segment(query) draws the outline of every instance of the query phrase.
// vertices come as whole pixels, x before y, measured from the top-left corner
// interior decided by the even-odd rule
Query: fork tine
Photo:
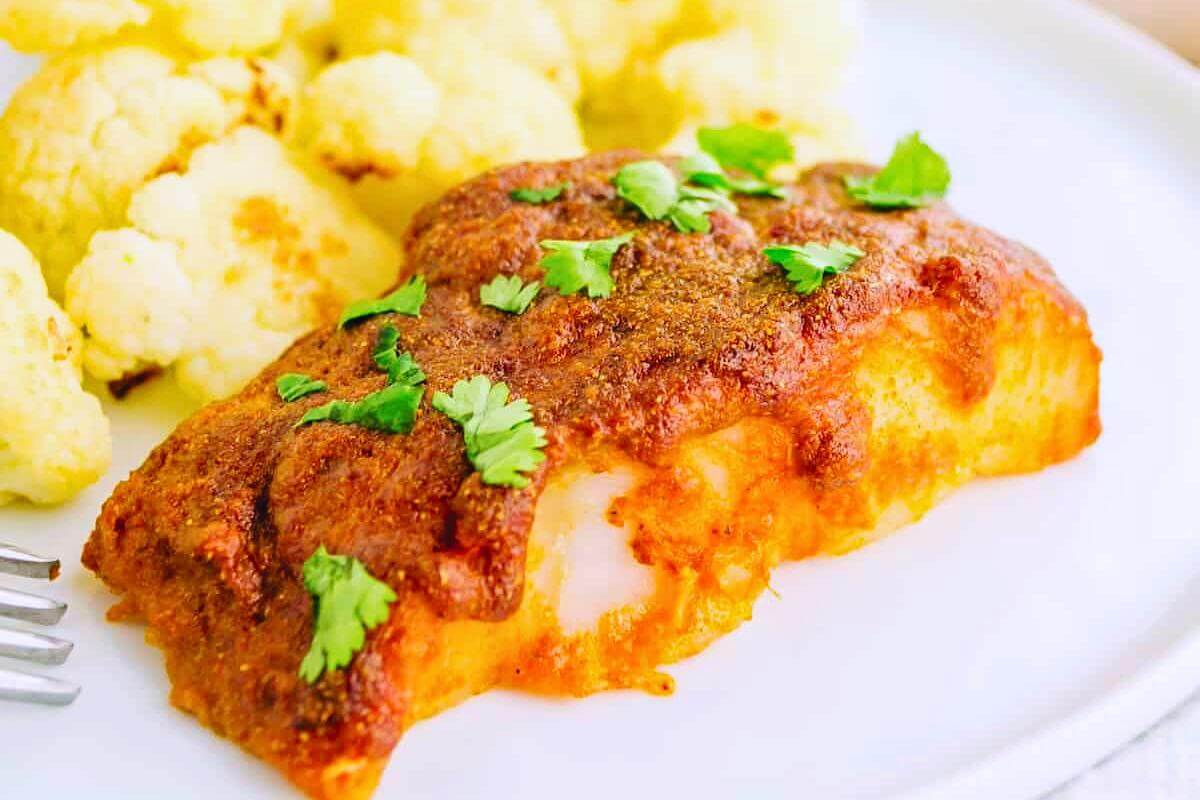
[[[0,669],[0,700],[4,699],[53,705],[67,705],[74,701],[81,687],[64,681],[14,670]],[[0,657],[11,657],[49,665],[64,664],[74,645],[66,640],[22,630],[0,627]],[[0,616],[51,626],[60,620],[68,608],[65,604],[49,598],[0,587]],[[0,572],[25,577],[53,580],[58,577],[60,566],[59,560],[35,555],[13,545],[0,543]]]
[[[0,699],[4,699],[53,705],[67,705],[74,701],[81,691],[79,686],[68,682],[13,670],[0,669]]]
[[[55,600],[28,593],[0,587],[0,616],[4,616],[43,625],[55,625],[61,620],[67,609],[67,604]]]
[[[35,633],[5,628],[0,628],[0,656],[12,657],[50,665],[64,664],[74,645],[68,641]]]
[[[11,545],[0,543],[0,572],[26,577],[54,580],[58,575],[60,568],[59,560],[38,556]]]

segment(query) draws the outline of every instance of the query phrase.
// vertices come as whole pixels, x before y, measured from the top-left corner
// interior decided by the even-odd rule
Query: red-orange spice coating
[[[883,214],[851,205],[840,176],[866,167],[835,164],[814,169],[790,188],[791,200],[738,198],[740,215],[713,213],[711,235],[684,234],[645,219],[616,197],[610,180],[621,164],[643,156],[628,152],[500,169],[460,186],[418,214],[407,237],[407,274],[423,273],[430,288],[420,318],[375,318],[345,330],[326,328],[305,337],[236,397],[205,408],[180,426],[107,501],[83,558],[123,598],[114,615],[144,618],[166,655],[177,704],[280,769],[314,797],[365,797],[407,723],[499,683],[577,695],[616,684],[668,690],[653,667],[695,651],[742,620],[778,560],[851,547],[884,521],[887,503],[906,501],[906,519],[920,514],[940,493],[973,475],[1034,469],[1073,455],[1097,436],[1098,354],[1083,312],[1034,252],[961,220],[945,206]],[[610,508],[609,518],[636,531],[630,544],[638,560],[660,569],[660,604],[631,624],[612,619],[587,648],[544,627],[528,635],[522,602],[534,509],[548,481],[568,464],[638,463],[646,478]],[[311,603],[300,582],[300,565],[320,545],[357,558],[401,596],[388,623],[373,631],[351,667],[307,686],[296,671],[311,641]],[[548,436],[547,461],[524,490],[485,486],[470,469],[458,428],[427,405],[431,393],[484,373],[529,401]],[[392,324],[429,377],[425,404],[411,435],[391,435],[329,423],[292,428],[304,410],[333,398],[356,399],[386,385],[370,351],[382,324]],[[542,279],[540,239],[592,240],[630,231],[638,235],[612,259],[613,296],[594,300],[545,289],[521,317],[481,306],[478,289],[498,274]],[[761,253],[765,244],[837,240],[859,246],[867,256],[810,296],[799,296]],[[708,434],[735,429],[724,462],[757,478],[738,493],[737,511],[714,517],[681,465],[693,443],[726,447]],[[330,392],[285,405],[273,385],[282,372],[301,372],[328,382]],[[935,432],[906,405],[893,421],[883,413],[892,391],[940,398],[925,410],[949,421]],[[571,182],[561,199],[541,206],[513,202],[511,189]],[[504,657],[458,669],[470,642],[493,635]],[[753,577],[735,589],[722,578],[732,563]],[[1036,382],[999,399],[998,382],[1025,380]],[[891,370],[929,386],[893,388]]]

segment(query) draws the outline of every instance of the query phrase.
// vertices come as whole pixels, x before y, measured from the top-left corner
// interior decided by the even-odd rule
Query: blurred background
[[[1097,4],[1114,12],[1145,29],[1194,62],[1200,62],[1200,0],[1094,0]]]

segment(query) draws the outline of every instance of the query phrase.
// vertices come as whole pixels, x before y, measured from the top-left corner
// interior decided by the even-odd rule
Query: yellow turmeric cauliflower
[[[48,298],[39,267],[27,249],[14,237],[0,230],[0,505],[20,496],[38,503],[55,503],[63,501],[98,478],[108,467],[111,451],[110,431],[97,400],[80,387],[79,334],[57,305]]]
[[[18,93],[0,121],[0,223],[21,238],[42,262],[51,295],[60,296],[72,268],[67,309],[86,328],[85,367],[108,380],[164,366],[200,399],[225,395],[342,301],[385,287],[397,268],[396,246],[381,230],[400,237],[416,209],[452,185],[504,162],[580,156],[588,146],[690,151],[699,125],[746,122],[789,132],[801,162],[856,154],[850,127],[833,98],[853,36],[840,0],[256,0],[0,0],[0,34],[39,50],[102,39],[57,55]]]
[[[675,152],[690,152],[695,146],[695,131],[703,125],[719,125],[745,122],[764,127],[782,129],[792,136],[799,163],[855,157],[859,148],[848,117],[828,100],[821,84],[830,77],[808,71],[811,65],[800,64],[783,49],[764,46],[763,39],[747,27],[737,27],[712,37],[684,42],[669,49],[659,58],[645,84],[662,119],[671,119],[672,138],[662,147]]]
[[[87,339],[83,354],[84,364],[89,373],[103,380],[113,380],[172,363],[187,347],[196,307],[192,282],[180,266],[176,248],[170,243],[156,240],[135,229],[125,228],[112,231],[101,231],[94,236],[84,259],[71,273],[67,286],[67,301],[71,316],[87,329]]]
[[[94,231],[121,224],[131,193],[153,176],[183,167],[192,148],[221,135],[240,122],[250,120],[281,127],[291,101],[290,77],[261,60],[230,59],[182,65],[161,49],[133,44],[74,51],[52,60],[15,93],[0,121],[0,226],[19,236],[41,262],[52,295],[60,298],[67,271],[80,259]]]
[[[685,0],[674,22],[661,26],[650,43],[633,49],[622,69],[601,75],[588,87],[582,112],[590,146],[598,148],[634,146],[650,149],[689,150],[697,127],[741,122],[788,130],[796,139],[798,153],[819,158],[841,157],[858,152],[847,119],[831,102],[855,39],[845,4],[823,0]]]
[[[301,15],[309,0],[127,0],[0,0],[0,37],[20,51],[54,53],[77,45],[97,43],[119,33],[146,29],[200,56],[232,53],[249,54],[264,50],[280,42],[292,21]]]
[[[438,113],[439,91],[420,67],[409,58],[385,51],[340,62],[327,68],[305,88],[296,139],[330,168],[349,177],[356,177],[370,173],[388,177],[415,166],[424,140],[434,126]]]
[[[16,49],[29,52],[52,52],[83,44],[89,44],[111,36],[127,28],[144,25],[150,20],[151,12],[145,4],[136,0],[0,0],[0,38],[8,42]]]
[[[555,11],[570,45],[585,87],[585,98],[623,71],[627,64],[647,55],[661,51],[665,41],[670,41],[684,11],[686,0],[546,0],[546,4]]]
[[[297,12],[303,3],[296,0],[151,0],[167,29],[189,48],[200,54],[253,53],[277,44],[283,36],[291,15]]]
[[[304,85],[322,69],[337,59],[340,50],[329,0],[309,0],[306,6],[298,11],[283,40],[267,53],[272,61],[284,68],[298,85]]]
[[[575,60],[557,16],[543,0],[408,0],[404,2],[381,2],[377,0],[335,0],[334,5],[340,44],[348,55],[360,55],[388,49],[422,58],[435,55],[434,51],[453,41],[467,45],[470,50],[486,50],[522,64],[554,85],[572,102],[578,95],[579,83]]]
[[[98,378],[109,381],[150,367],[171,367],[181,386],[202,402],[234,393],[300,335],[334,316],[350,300],[379,293],[394,280],[401,260],[395,244],[359,211],[342,186],[313,177],[273,136],[248,125],[194,152],[186,173],[162,175],[136,191],[129,205],[127,228],[97,233],[87,254],[67,281],[66,307],[73,320],[85,329],[84,364]]]
[[[334,169],[357,180],[356,195],[371,214],[399,234],[416,208],[459,180],[504,161],[574,155],[583,147],[691,151],[698,126],[744,122],[789,132],[803,161],[854,155],[858,151],[848,120],[831,100],[854,38],[843,3],[831,0],[522,0],[515,4],[481,0],[334,0],[334,24],[340,52],[356,57],[328,69],[306,97],[298,141]],[[420,81],[384,64],[381,57],[390,51],[415,60],[438,89],[438,119],[420,140],[419,157],[413,162],[414,146],[426,125],[428,107],[417,87]],[[360,53],[379,60],[369,70]],[[547,88],[555,89],[565,103],[549,98]],[[382,98],[378,104],[363,103],[364,95]]]
[[[379,133],[353,141],[343,136],[347,148],[333,165],[387,163],[391,170],[340,170],[356,180],[355,196],[371,216],[399,237],[415,210],[453,185],[496,165],[520,160],[570,158],[585,153],[581,131],[571,106],[549,81],[522,64],[487,50],[472,51],[467,43],[444,39],[446,47],[433,49],[414,58],[437,91],[436,116],[422,137],[418,135],[432,108],[410,108],[421,125],[400,124],[388,111],[393,101],[355,106],[366,116],[378,109],[382,114],[370,124],[355,119],[355,131]],[[425,95],[424,81],[405,66],[409,88],[391,87],[389,98]],[[341,125],[339,114],[327,116],[327,125]],[[308,110],[301,112],[301,118],[312,117]],[[400,69],[389,70],[399,80]],[[391,124],[394,137],[385,134]],[[306,96],[305,105],[315,100]]]

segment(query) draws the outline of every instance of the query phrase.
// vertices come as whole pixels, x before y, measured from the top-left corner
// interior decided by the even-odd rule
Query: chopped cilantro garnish
[[[299,427],[315,422],[328,421],[344,424],[352,424],[381,432],[407,434],[413,427],[424,388],[402,383],[394,383],[381,390],[370,394],[355,402],[335,400],[308,410],[294,426]]]
[[[349,324],[378,314],[393,313],[414,317],[418,316],[426,295],[426,286],[423,277],[416,276],[391,293],[380,298],[359,300],[348,305],[344,310],[339,321],[339,327],[345,327]]]
[[[665,218],[673,205],[677,202],[679,191],[678,180],[672,171],[660,161],[644,160],[624,165],[618,172],[614,180],[618,195],[636,207],[649,219],[660,220]]]
[[[399,333],[395,326],[388,324],[381,327],[372,355],[375,364],[388,374],[389,385],[354,402],[334,400],[308,410],[294,426],[299,427],[315,422],[328,421],[343,424],[352,424],[378,431],[406,434],[412,429],[424,390],[425,375],[410,353],[398,353]]]
[[[685,182],[725,192],[729,192],[753,196],[766,196],[785,200],[788,196],[785,187],[757,178],[746,178],[730,176],[711,155],[705,152],[700,152],[680,160],[678,168]]]
[[[569,181],[539,189],[530,187],[521,187],[510,191],[509,196],[512,200],[532,204],[544,204],[557,199],[567,190],[572,187]]]
[[[498,275],[489,283],[480,287],[480,300],[482,304],[513,314],[519,315],[525,312],[541,288],[540,282],[535,280],[523,285],[520,277]]]
[[[784,163],[789,163],[794,160],[794,148],[788,136],[780,131],[771,131],[744,124],[736,124],[725,128],[703,127],[698,131],[697,140],[701,149],[711,155],[723,168],[743,170],[761,179],[765,179],[772,167]]]
[[[802,246],[782,245],[767,247],[763,252],[771,262],[782,267],[795,292],[807,295],[820,287],[826,276],[844,273],[866,254],[858,248],[836,240],[826,246],[812,241]]]
[[[454,386],[450,394],[439,392],[434,395],[432,405],[450,418],[461,427],[468,457],[485,484],[522,488],[530,482],[524,474],[534,470],[546,459],[542,450],[547,442],[542,428],[533,425],[530,404],[522,398],[508,402],[509,390],[505,383],[493,383],[484,375],[475,375],[470,381],[460,380]]]
[[[900,209],[921,207],[944,197],[951,183],[951,173],[944,158],[922,141],[919,133],[915,132],[898,142],[888,163],[881,171],[870,177],[845,176],[844,180],[848,193],[857,201],[876,209]]]
[[[546,270],[545,284],[558,289],[563,295],[585,290],[590,298],[609,296],[614,286],[610,272],[611,262],[616,252],[633,238],[633,231],[602,240],[587,241],[543,240],[539,245],[550,253],[540,260],[540,266]]]
[[[349,556],[330,555],[323,545],[305,561],[302,570],[304,585],[314,600],[314,626],[312,644],[300,665],[299,676],[308,683],[315,683],[326,670],[336,670],[348,665],[365,643],[365,632],[387,621],[390,605],[398,598],[390,586],[372,576],[361,562]]]
[[[668,212],[668,217],[679,231],[687,233],[695,232],[706,233],[711,229],[711,223],[707,215],[715,210],[723,210],[736,214],[738,208],[726,195],[716,190],[702,187],[680,186],[679,199]]]
[[[646,160],[627,164],[620,169],[614,179],[618,195],[636,207],[648,218],[654,220],[669,219],[680,232],[707,232],[712,228],[707,214],[719,209],[736,213],[736,207],[726,196],[712,189],[682,185],[670,168],[658,161]]]
[[[278,377],[276,381],[277,392],[284,402],[290,403],[309,395],[327,390],[327,384],[323,381],[313,379],[306,375],[298,373],[287,373]]]
[[[392,324],[381,327],[372,356],[375,363],[380,369],[388,373],[390,383],[416,386],[426,381],[426,376],[416,363],[412,355],[408,352],[398,353],[399,332]]]

